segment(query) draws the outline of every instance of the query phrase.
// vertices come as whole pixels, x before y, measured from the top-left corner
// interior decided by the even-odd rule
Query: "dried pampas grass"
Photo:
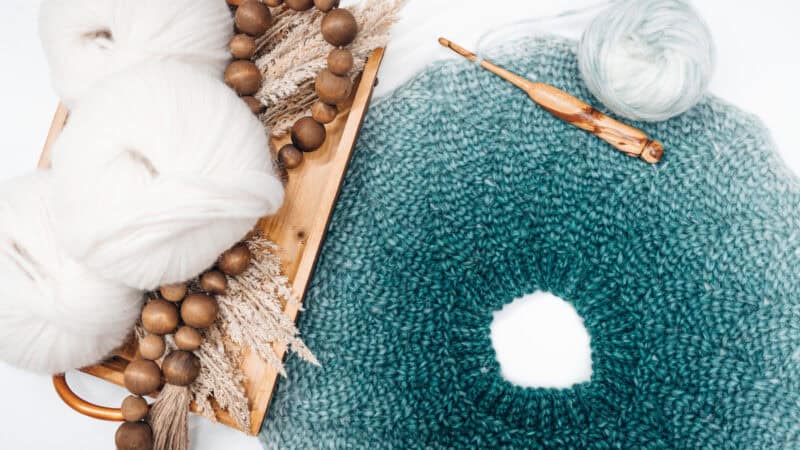
[[[283,375],[286,375],[283,363],[274,351],[272,345],[276,343],[284,346],[305,360],[318,365],[318,361],[299,337],[299,331],[292,320],[283,312],[285,303],[299,303],[292,293],[288,278],[281,273],[280,260],[275,253],[277,246],[272,242],[257,236],[247,242],[254,258],[248,270],[237,278],[230,278],[226,294],[218,296],[220,324],[224,329],[224,335],[237,345],[251,349]]]
[[[310,107],[317,98],[314,88],[314,82],[318,73],[326,67],[327,56],[332,47],[323,38],[319,30],[323,14],[319,12],[298,12],[288,10],[275,13],[275,22],[267,33],[258,42],[259,49],[256,64],[263,74],[264,84],[255,97],[266,106],[266,111],[260,118],[276,137],[285,134],[297,119],[310,114]],[[398,13],[406,0],[384,0],[380,1],[366,1],[349,9],[354,15],[359,26],[359,33],[355,41],[347,48],[353,52],[354,60],[353,79],[361,72],[371,51],[387,44],[391,26],[396,22]]]
[[[205,331],[205,338],[200,348],[195,353],[201,361],[201,367],[200,374],[191,387],[191,392],[198,414],[216,422],[215,405],[225,411],[241,429],[250,429],[250,413],[243,383],[244,377],[236,363],[238,352],[229,352],[225,347],[225,341],[219,327],[213,327]],[[214,402],[210,401],[213,396]]]
[[[246,348],[254,352],[285,376],[284,364],[272,348],[275,343],[282,345],[310,363],[319,364],[313,354],[304,344],[294,323],[283,313],[286,303],[299,303],[291,292],[288,278],[282,274],[276,244],[256,234],[248,240],[247,244],[253,255],[253,261],[244,273],[236,277],[228,277],[228,288],[226,294],[217,296],[219,307],[219,319],[210,328],[201,331],[204,336],[203,344],[195,353],[201,361],[200,375],[190,387],[191,399],[195,405],[197,413],[216,422],[215,408],[224,410],[241,429],[250,429],[250,411],[243,384],[244,378],[239,366],[242,356],[242,350]],[[167,336],[167,346],[170,351],[176,348],[172,336]],[[141,339],[147,334],[139,324],[136,330],[137,337]],[[189,283],[191,292],[199,291],[198,280]],[[166,409],[166,404],[178,404],[164,399],[161,410]]]
[[[257,234],[248,239],[247,244],[253,256],[250,267],[238,277],[229,277],[226,294],[217,296],[219,311],[216,323],[204,331],[204,343],[195,353],[201,360],[200,374],[188,391],[198,413],[215,422],[217,409],[223,409],[242,430],[251,427],[248,399],[243,385],[244,377],[239,364],[244,349],[253,352],[285,377],[286,373],[282,360],[274,350],[275,346],[286,348],[310,363],[319,364],[312,352],[305,346],[294,323],[283,311],[289,303],[300,308],[299,301],[292,293],[288,278],[282,272],[276,244]],[[317,98],[314,88],[315,77],[327,64],[327,56],[332,47],[323,39],[319,31],[322,14],[317,11],[298,12],[274,8],[274,24],[257,43],[258,49],[255,61],[263,75],[264,83],[255,97],[268,108],[261,116],[262,123],[276,135],[283,135],[297,119],[310,113],[310,108]],[[362,71],[367,58],[373,49],[387,45],[389,30],[406,0],[380,0],[365,2],[351,9],[359,25],[359,36],[348,48],[354,55],[353,78]],[[157,446],[171,445],[178,441],[168,441],[165,433],[170,432],[182,437],[185,429],[185,422],[161,423],[160,418],[172,414],[166,405],[189,402],[175,397],[180,393],[168,386],[153,409],[153,429],[165,429],[156,433]],[[199,283],[197,279],[189,283],[190,291],[200,291]],[[176,347],[171,337],[166,342],[170,349]]]

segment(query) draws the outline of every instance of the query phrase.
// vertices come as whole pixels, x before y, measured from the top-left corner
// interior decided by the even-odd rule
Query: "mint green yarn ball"
[[[755,119],[720,100],[709,97],[683,115],[663,123],[634,124],[665,144],[665,156],[658,166],[625,156],[595,137],[558,120],[532,103],[524,93],[468,62],[452,61],[433,65],[397,91],[371,105],[298,323],[306,341],[321,363],[321,368],[290,358],[287,379],[281,379],[260,436],[266,448],[385,449],[508,448],[609,449],[664,448],[755,449],[800,447],[800,184],[775,154],[767,134]],[[568,389],[521,388],[503,380],[489,337],[492,313],[519,296],[538,290],[549,291],[574,305],[591,337],[593,373],[591,380]],[[573,42],[549,39],[516,44],[512,53],[497,61],[516,72],[553,85],[597,105],[581,81]]]
[[[589,91],[608,109],[623,117],[633,120],[662,121],[683,113],[697,104],[705,95],[712,76],[715,63],[715,50],[710,30],[688,0],[617,0],[611,2],[606,10],[597,15],[584,32],[579,45],[579,68]]]

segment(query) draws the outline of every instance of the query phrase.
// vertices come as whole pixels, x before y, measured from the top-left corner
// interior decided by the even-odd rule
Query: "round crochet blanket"
[[[552,117],[512,86],[466,61],[435,64],[390,96],[373,104],[362,132],[300,320],[301,332],[323,366],[289,360],[289,378],[281,380],[260,437],[268,448],[797,448],[800,444],[800,185],[775,153],[767,132],[756,119],[715,98],[708,98],[692,110],[667,122],[635,125],[665,144],[665,156],[658,166],[625,156],[595,137]],[[591,337],[592,379],[567,389],[522,388],[503,380],[488,331],[494,312],[512,300],[538,290],[551,292],[574,305]],[[512,70],[594,102],[580,80],[573,42],[552,38],[516,44],[499,62]]]

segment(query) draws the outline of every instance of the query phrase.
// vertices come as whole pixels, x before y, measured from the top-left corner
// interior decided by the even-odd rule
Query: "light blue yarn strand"
[[[698,103],[706,93],[714,67],[715,54],[713,42],[707,26],[688,2],[681,0],[610,0],[545,16],[513,22],[488,31],[481,36],[477,45],[478,63],[486,57],[486,49],[496,47],[495,41],[513,41],[507,35],[533,37],[542,34],[543,25],[579,17],[600,11],[584,31],[577,47],[579,67],[583,79],[592,94],[611,111],[627,119],[652,122],[666,120],[686,111]]]
[[[588,26],[578,46],[579,70],[588,88],[603,104],[622,117],[645,121],[663,121],[687,111],[699,102],[705,94],[714,68],[714,48],[709,29],[689,3],[678,0],[626,0],[602,13]]]

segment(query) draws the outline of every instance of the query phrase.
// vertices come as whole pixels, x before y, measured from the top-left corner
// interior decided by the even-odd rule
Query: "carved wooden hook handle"
[[[83,399],[74,393],[68,385],[64,374],[53,375],[53,384],[58,395],[70,408],[82,414],[96,419],[110,421],[123,421],[124,419],[120,408],[112,408],[100,406],[89,402]]]
[[[530,81],[514,73],[485,60],[481,60],[479,64],[485,69],[510,82],[526,92],[533,101],[555,116],[577,127],[592,133],[627,155],[640,158],[649,163],[657,163],[663,155],[664,150],[662,144],[649,138],[643,131],[620,122],[598,111],[582,101],[567,93],[552,86],[543,83]],[[444,38],[439,38],[439,43],[471,61],[477,61],[477,55]]]

